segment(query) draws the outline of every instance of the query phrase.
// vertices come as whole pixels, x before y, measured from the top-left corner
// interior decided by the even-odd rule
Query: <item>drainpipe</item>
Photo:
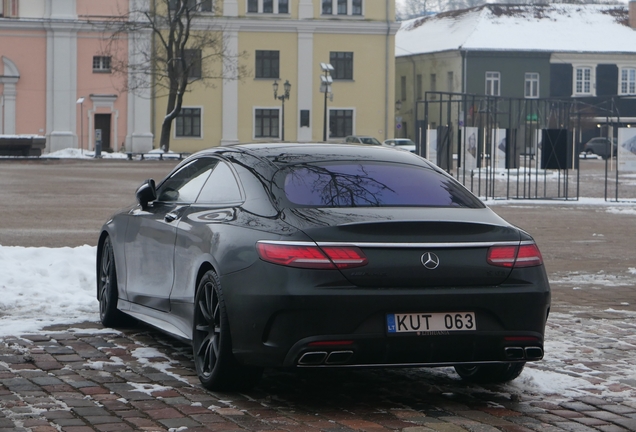
[[[467,85],[466,81],[467,77],[466,68],[467,70],[467,53],[466,49],[461,51],[462,59],[462,93],[465,94],[466,92]]]

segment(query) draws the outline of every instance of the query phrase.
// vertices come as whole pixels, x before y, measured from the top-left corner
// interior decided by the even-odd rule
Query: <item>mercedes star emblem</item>
[[[439,258],[436,254],[429,252],[425,253],[421,256],[421,261],[424,267],[430,270],[434,270],[435,269],[439,266],[440,262]]]

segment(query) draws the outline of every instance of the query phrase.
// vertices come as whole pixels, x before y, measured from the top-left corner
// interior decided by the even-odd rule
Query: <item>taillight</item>
[[[287,266],[302,268],[325,269],[343,269],[367,265],[367,259],[363,252],[357,247],[351,246],[336,246],[320,247],[316,245],[308,244],[257,242],[257,249],[260,257],[265,261],[276,264]]]
[[[510,267],[515,267],[513,268],[538,266],[542,264],[543,262],[541,254],[535,243],[531,244],[523,244],[519,246],[493,246],[488,251],[487,262],[493,266]]]

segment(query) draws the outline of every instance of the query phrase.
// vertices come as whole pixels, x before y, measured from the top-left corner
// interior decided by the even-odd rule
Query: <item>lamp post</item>
[[[83,107],[84,97],[80,97],[77,101],[76,103],[80,105],[81,109],[80,118],[80,151],[83,156]]]
[[[332,101],[333,99],[333,94],[331,91],[331,84],[333,83],[333,79],[330,74],[335,69],[331,64],[325,63],[320,63],[321,69],[323,73],[320,77],[321,81],[320,91],[325,94],[324,99],[324,116],[323,141],[327,141],[328,118],[327,117],[327,101],[328,95]]]
[[[278,96],[278,89],[279,85],[277,81],[274,81],[273,85],[274,97],[282,102],[282,124],[281,137],[282,141],[285,141],[285,117],[284,104],[286,99],[289,99],[290,95],[291,85],[287,79],[284,84],[284,93]]]
[[[398,129],[398,134],[397,138],[399,138],[401,134],[400,135],[400,130],[402,127],[401,123],[402,121],[402,117],[398,115],[400,112],[402,106],[402,102],[401,100],[397,100],[395,104],[395,111],[396,117],[395,115],[396,125],[396,129]]]

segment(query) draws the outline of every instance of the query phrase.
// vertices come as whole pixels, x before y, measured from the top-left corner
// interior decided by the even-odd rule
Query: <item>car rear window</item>
[[[450,177],[427,167],[404,164],[360,161],[297,165],[286,168],[281,174],[283,178],[282,183],[284,194],[289,206],[306,207],[378,207],[407,206],[484,208],[483,203],[459,183]]]

